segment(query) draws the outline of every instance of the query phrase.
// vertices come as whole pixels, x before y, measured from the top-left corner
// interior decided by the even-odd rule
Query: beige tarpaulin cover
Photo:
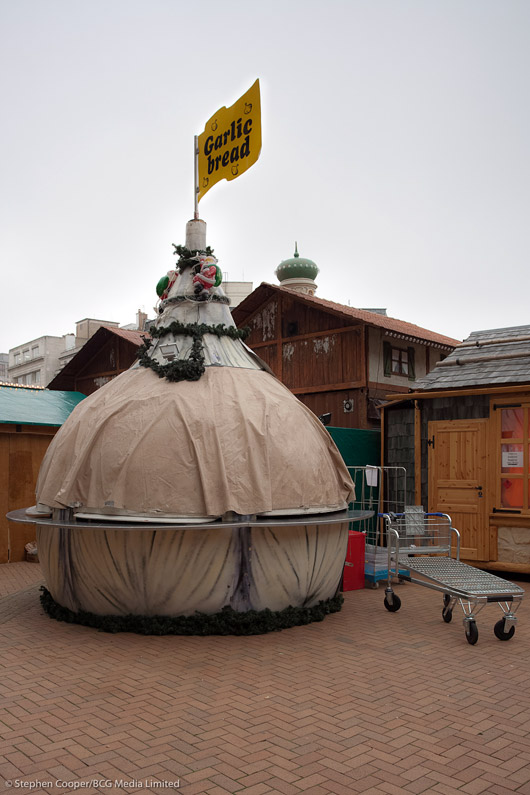
[[[348,522],[330,525],[236,528],[214,525],[210,529],[174,528],[153,531],[100,529],[67,530],[51,526],[39,526],[37,532],[39,557],[49,590],[57,602],[75,612],[82,610],[99,614],[138,615],[192,615],[197,611],[212,614],[229,605],[237,611],[270,609],[281,610],[288,606],[310,607],[335,595],[343,567],[348,535]]]
[[[273,376],[263,371],[226,367],[208,367],[199,381],[171,383],[145,368],[133,367],[79,404],[54,438],[43,461],[37,486],[37,501],[51,507],[73,506],[86,510],[156,516],[218,517],[230,510],[244,515],[279,510],[340,510],[351,500],[352,483],[344,462],[326,430],[313,413]]]

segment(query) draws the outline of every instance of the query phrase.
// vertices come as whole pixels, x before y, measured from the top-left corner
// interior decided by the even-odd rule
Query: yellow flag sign
[[[250,168],[258,159],[261,149],[261,117],[259,79],[235,104],[228,108],[222,106],[208,121],[203,132],[198,138],[198,201],[202,198],[210,188],[222,179],[233,180]]]

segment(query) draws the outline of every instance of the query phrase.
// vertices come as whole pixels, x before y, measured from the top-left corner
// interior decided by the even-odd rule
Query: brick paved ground
[[[53,621],[42,613],[38,600],[39,566],[27,563],[0,565],[0,641],[1,645],[0,776],[22,791],[21,782],[64,782],[59,785],[35,787],[34,792],[66,792],[96,779],[106,786],[81,788],[80,792],[159,791],[151,781],[177,782],[183,794],[274,793],[316,795],[362,793],[493,793],[530,793],[530,597],[519,612],[520,622],[513,640],[503,644],[492,635],[498,607],[487,607],[479,617],[480,640],[474,648],[466,642],[459,615],[449,626],[442,623],[440,595],[414,585],[401,585],[402,611],[392,615],[383,608],[381,591],[366,590],[348,593],[343,611],[317,624],[256,637],[145,637],[128,634],[112,635]],[[116,786],[115,781],[132,781],[131,786]]]

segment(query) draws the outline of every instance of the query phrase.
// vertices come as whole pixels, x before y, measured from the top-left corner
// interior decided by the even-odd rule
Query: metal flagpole
[[[194,219],[199,220],[198,198],[199,188],[198,181],[199,183],[199,168],[198,157],[199,153],[198,144],[198,137],[197,134],[194,138],[194,183],[195,187],[194,192]]]

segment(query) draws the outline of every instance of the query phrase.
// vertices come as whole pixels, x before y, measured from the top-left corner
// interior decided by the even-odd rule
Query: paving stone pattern
[[[17,563],[0,565],[0,661],[0,784],[7,791],[58,792],[103,792],[178,791],[184,795],[240,793],[262,795],[389,793],[493,794],[530,793],[530,605],[523,600],[515,638],[503,644],[492,634],[499,607],[487,606],[479,616],[479,643],[472,647],[465,641],[460,614],[447,626],[441,619],[441,597],[433,591],[410,584],[398,586],[403,608],[393,615],[384,610],[382,590],[363,590],[346,594],[344,610],[317,624],[254,637],[147,637],[129,634],[110,635],[87,628],[55,622],[42,613],[38,599],[40,574],[37,564]]]

